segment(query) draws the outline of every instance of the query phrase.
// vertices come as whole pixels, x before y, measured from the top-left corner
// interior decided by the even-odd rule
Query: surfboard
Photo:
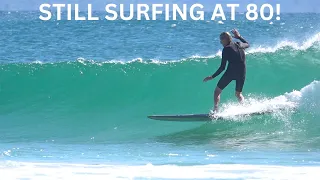
[[[162,121],[166,121],[185,122],[203,122],[215,120],[219,120],[227,118],[227,117],[222,116],[218,115],[202,114],[182,114],[180,115],[154,115],[146,116],[150,119]],[[241,113],[239,114],[233,115],[233,117],[236,116],[246,116],[261,115],[269,113],[271,113],[274,111],[262,111],[260,112]]]
[[[152,115],[147,117],[150,119],[164,121],[180,121],[184,122],[201,121],[210,121],[212,120],[209,115],[210,114],[185,114],[181,115]]]

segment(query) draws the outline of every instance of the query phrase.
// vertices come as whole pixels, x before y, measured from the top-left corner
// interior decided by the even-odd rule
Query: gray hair
[[[229,32],[222,32],[220,35],[220,39],[225,39],[229,41],[230,43],[232,41],[232,37]]]

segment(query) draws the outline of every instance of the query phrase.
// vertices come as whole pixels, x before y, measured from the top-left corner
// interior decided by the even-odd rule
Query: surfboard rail
[[[153,115],[147,116],[149,119],[165,121],[181,121],[186,122],[203,121],[210,121],[212,120],[209,114],[183,114],[181,115]]]

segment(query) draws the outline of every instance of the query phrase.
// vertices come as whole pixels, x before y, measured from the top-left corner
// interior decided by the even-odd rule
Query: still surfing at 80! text
[[[154,4],[150,5],[146,4],[130,4],[126,5],[122,4],[107,4],[104,10],[107,14],[103,17],[94,16],[94,8],[92,4],[88,4],[87,7],[82,7],[78,4],[41,4],[39,8],[41,14],[40,14],[39,18],[44,21],[50,20],[55,16],[57,21],[63,19],[81,21],[89,20],[87,21],[107,20],[111,21],[116,20],[131,20],[135,19],[140,20],[158,20],[160,16],[164,16],[165,21],[172,20],[179,20],[177,19],[198,21],[200,20],[229,20],[226,18],[230,16],[230,20],[234,21],[239,14],[236,13],[245,11],[246,12],[239,15],[244,15],[247,20],[252,21],[260,19],[267,21],[274,19],[280,20],[280,4],[273,5],[269,4],[263,4],[259,6],[255,4],[242,5],[238,4],[215,4],[214,8],[207,8],[201,4],[197,4],[189,5],[185,4],[181,5],[175,4]],[[85,8],[86,14],[80,14],[80,8]],[[207,19],[204,14],[209,11],[212,15]]]

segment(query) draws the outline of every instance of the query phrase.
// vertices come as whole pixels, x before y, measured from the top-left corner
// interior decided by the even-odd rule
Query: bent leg
[[[218,111],[218,105],[220,101],[220,95],[225,87],[233,80],[225,74],[224,74],[220,79],[215,90],[214,95],[214,111]]]

